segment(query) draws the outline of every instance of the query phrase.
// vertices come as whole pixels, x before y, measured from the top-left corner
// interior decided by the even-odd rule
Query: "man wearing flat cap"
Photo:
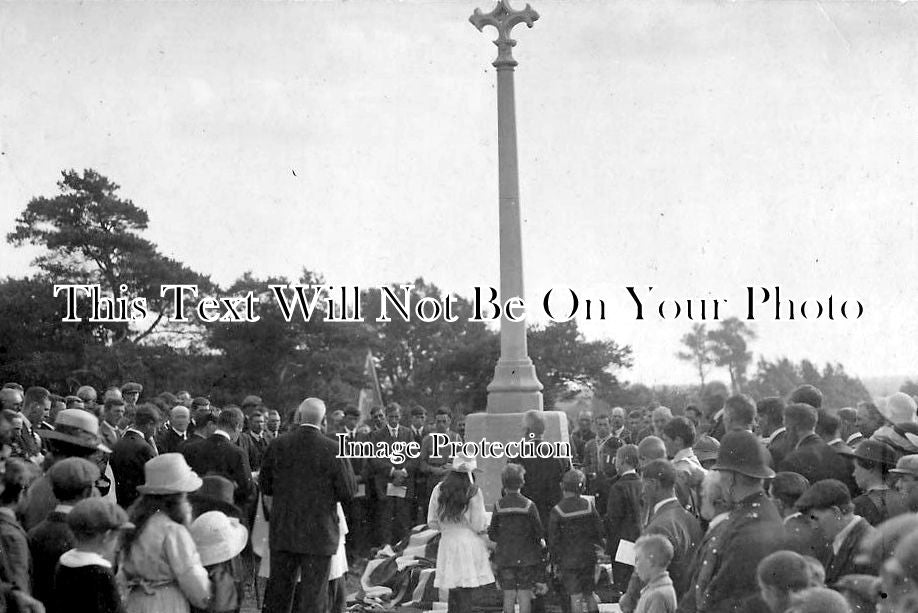
[[[48,603],[52,594],[55,569],[61,555],[74,546],[73,534],[67,523],[67,516],[76,503],[93,496],[95,484],[100,477],[99,468],[87,459],[72,457],[56,462],[48,472],[53,492],[58,504],[46,518],[28,532],[29,547],[32,554],[33,584],[33,595],[41,601]]]
[[[143,390],[143,386],[141,384],[134,382],[128,382],[121,386],[121,390],[122,396],[125,404],[133,408],[136,408],[141,394]]]
[[[879,569],[865,564],[857,555],[861,541],[877,532],[864,518],[855,514],[848,487],[835,479],[828,479],[812,484],[798,500],[795,506],[799,512],[807,516],[817,529],[831,544],[830,558],[825,565],[826,575],[826,585],[832,585],[845,575],[852,574],[864,574],[875,575]]]
[[[756,572],[759,562],[769,554],[781,548],[785,538],[783,521],[775,505],[767,496],[764,489],[764,480],[773,478],[776,474],[768,467],[763,448],[753,433],[743,430],[725,433],[713,470],[719,471],[723,491],[733,507],[716,536],[706,539],[700,551],[691,586],[679,606],[679,612],[716,613],[741,610],[743,601],[757,593]]]

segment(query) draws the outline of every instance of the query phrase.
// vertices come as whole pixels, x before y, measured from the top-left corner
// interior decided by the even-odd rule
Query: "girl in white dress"
[[[488,524],[482,491],[474,484],[472,473],[478,468],[475,458],[458,454],[453,460],[449,473],[434,488],[431,494],[427,523],[432,528],[440,530],[441,535],[438,550],[435,583],[435,587],[449,590],[448,613],[471,613],[473,589],[495,582],[491,569],[485,537]]]

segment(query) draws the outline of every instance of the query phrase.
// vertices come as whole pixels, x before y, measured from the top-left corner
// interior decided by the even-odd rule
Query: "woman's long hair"
[[[166,514],[169,518],[177,523],[187,526],[190,519],[186,502],[186,496],[183,492],[175,494],[161,495],[145,494],[140,496],[131,506],[128,511],[129,519],[136,526],[133,530],[125,533],[122,550],[125,554],[129,554],[132,546],[136,543],[147,523],[157,512],[161,511]]]
[[[469,501],[475,494],[478,488],[470,482],[469,475],[451,471],[443,480],[440,485],[438,501],[439,505],[439,520],[458,523],[468,506]]]

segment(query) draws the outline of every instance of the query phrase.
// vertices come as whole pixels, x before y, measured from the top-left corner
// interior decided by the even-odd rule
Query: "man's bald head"
[[[660,459],[666,459],[666,450],[664,442],[661,438],[654,436],[647,436],[638,444],[638,454],[641,467],[653,460]]]
[[[190,410],[186,407],[182,405],[177,405],[171,409],[170,414],[170,419],[172,420],[184,418],[190,418]]]
[[[296,424],[301,425],[307,424],[319,427],[321,425],[326,413],[326,407],[323,400],[316,398],[307,398],[299,405],[294,414],[294,420]]]

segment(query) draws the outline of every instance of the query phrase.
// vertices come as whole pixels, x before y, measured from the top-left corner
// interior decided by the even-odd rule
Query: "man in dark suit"
[[[249,430],[242,433],[239,437],[238,444],[245,452],[248,458],[251,470],[255,472],[259,472],[264,454],[270,442],[266,435],[264,428],[265,424],[265,419],[264,415],[261,411],[257,409],[250,413],[248,420],[249,426]]]
[[[858,555],[860,545],[865,538],[876,534],[876,530],[863,518],[854,514],[854,508],[848,488],[842,482],[832,479],[828,479],[812,484],[797,501],[796,508],[809,519],[832,545],[829,561],[826,565],[826,585],[833,585],[843,576],[849,574],[862,574],[875,575],[880,571],[870,560]],[[837,538],[842,535],[840,544],[835,542]]]
[[[304,401],[295,412],[294,421],[299,426],[273,440],[264,457],[259,480],[269,521],[270,574],[265,595],[264,611],[286,613],[291,611],[297,586],[297,574],[300,578],[298,598],[301,613],[326,610],[328,578],[331,557],[338,548],[339,530],[336,503],[346,504],[356,493],[354,475],[348,460],[337,458],[338,444],[323,435],[321,429],[325,416],[325,403],[314,397]]]
[[[395,545],[411,528],[409,524],[413,518],[411,502],[414,497],[416,463],[409,458],[398,464],[387,458],[372,458],[370,462],[377,505],[376,517],[381,531],[382,543]],[[396,403],[391,403],[386,410],[387,424],[375,432],[372,438],[374,445],[384,443],[389,447],[395,442],[400,442],[406,445],[414,441],[410,429],[400,425],[401,415],[401,407]]]
[[[784,421],[790,440],[795,441],[794,446],[778,466],[778,470],[784,472],[794,472],[802,475],[812,484],[825,479],[834,478],[846,484],[852,493],[857,491],[857,486],[850,471],[848,461],[825,443],[815,432],[818,411],[808,404],[794,403],[785,408]]]
[[[656,534],[664,536],[673,546],[674,555],[668,569],[678,599],[689,589],[692,571],[691,565],[696,548],[700,543],[703,535],[699,521],[682,507],[675,495],[676,472],[669,460],[652,460],[642,471],[643,504],[650,510],[650,520],[641,532],[641,536]],[[643,583],[635,572],[633,573],[626,592],[619,604],[626,613],[633,610],[639,598]]]
[[[178,405],[171,409],[169,423],[157,436],[156,440],[159,453],[169,453],[178,452],[180,447],[188,439],[188,429],[190,421],[190,410],[182,405]]]
[[[210,437],[199,443],[183,446],[183,453],[189,465],[199,475],[217,474],[225,477],[235,483],[234,503],[241,508],[245,508],[253,492],[251,470],[246,453],[235,443],[242,430],[244,417],[240,409],[233,407],[222,409],[216,420],[216,430]]]
[[[144,464],[158,454],[150,442],[160,420],[158,410],[152,405],[141,405],[135,413],[133,424],[127,428],[120,439],[113,448],[110,463],[115,479],[117,503],[127,509],[138,496],[136,488],[145,482]]]
[[[611,486],[608,494],[606,516],[607,550],[613,561],[614,588],[620,593],[624,593],[627,589],[634,567],[614,561],[621,541],[626,540],[634,543],[640,535],[641,527],[641,482],[636,472],[639,465],[638,447],[634,445],[624,445],[618,449],[615,458],[615,466],[618,478]]]

